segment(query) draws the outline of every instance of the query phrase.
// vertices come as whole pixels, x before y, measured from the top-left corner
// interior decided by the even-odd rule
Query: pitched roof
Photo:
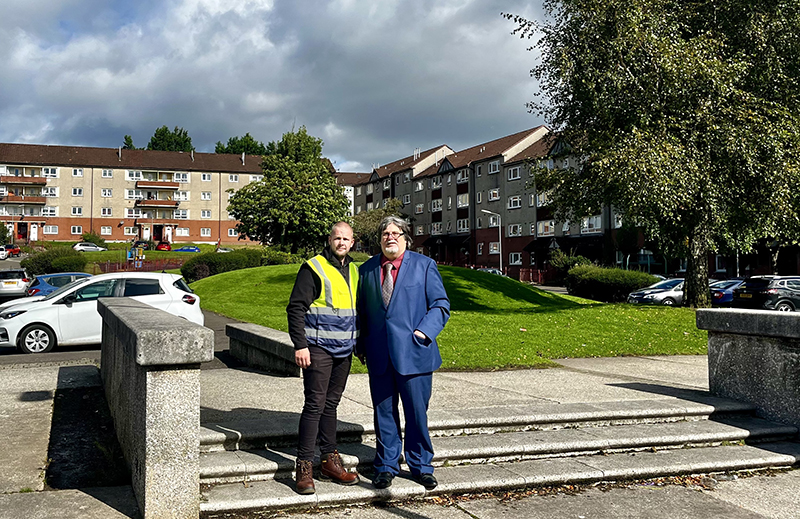
[[[378,178],[386,178],[394,173],[408,169],[413,169],[413,167],[419,163],[424,161],[429,158],[431,154],[437,153],[441,150],[443,150],[442,157],[447,156],[447,151],[452,151],[447,145],[440,145],[425,151],[423,151],[418,154],[406,157],[387,164],[374,169],[374,171],[378,176]]]
[[[117,169],[172,171],[192,171],[238,173],[260,173],[262,157],[258,155],[246,155],[242,165],[242,155],[207,153],[195,153],[121,149],[121,156],[118,148],[106,148],[0,143],[0,163],[7,165],[21,165],[76,167],[91,167]]]
[[[354,186],[357,184],[365,182],[370,179],[371,173],[349,172],[334,172],[338,185],[347,186]]]

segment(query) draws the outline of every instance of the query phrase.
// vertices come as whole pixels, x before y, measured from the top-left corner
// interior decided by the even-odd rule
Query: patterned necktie
[[[388,307],[393,291],[394,285],[394,281],[392,277],[392,271],[393,267],[392,263],[386,263],[384,266],[384,279],[382,285],[382,296],[384,304]]]

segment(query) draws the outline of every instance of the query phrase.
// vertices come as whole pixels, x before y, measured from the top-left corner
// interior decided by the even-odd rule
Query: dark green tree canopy
[[[560,217],[590,215],[609,202],[622,212],[624,220],[640,222],[665,251],[687,255],[687,300],[691,306],[708,306],[708,251],[719,249],[749,249],[757,239],[790,226],[796,234],[799,222],[796,185],[800,182],[798,151],[800,88],[800,6],[797,2],[728,0],[544,0],[548,20],[540,25],[515,16],[517,36],[534,38],[542,61],[531,71],[541,87],[541,94],[528,108],[543,115],[573,148],[581,163],[569,168],[538,172],[534,180],[541,189],[550,189]]]
[[[353,217],[353,229],[356,239],[366,245],[374,249],[380,245],[380,237],[378,233],[379,225],[383,218],[389,216],[397,216],[408,220],[408,216],[402,213],[403,203],[398,199],[392,198],[387,201],[386,207],[373,209],[368,211],[363,211]]]
[[[233,137],[229,138],[227,144],[224,144],[220,141],[216,142],[215,153],[220,154],[240,154],[242,153],[254,155],[267,155],[267,147],[261,142],[256,140],[247,132],[243,137]]]
[[[188,134],[187,130],[176,126],[171,132],[166,125],[156,129],[147,146],[146,150],[171,151],[178,151],[189,152],[194,150],[191,137]]]
[[[122,148],[125,149],[131,150],[135,150],[136,148],[130,135],[125,135],[123,140],[123,144]]]
[[[319,138],[311,136],[307,133],[305,126],[301,126],[296,132],[292,131],[285,133],[279,141],[273,141],[267,144],[266,155],[275,155],[290,159],[295,162],[303,162],[308,163],[326,161],[322,156],[322,151],[323,141]]]

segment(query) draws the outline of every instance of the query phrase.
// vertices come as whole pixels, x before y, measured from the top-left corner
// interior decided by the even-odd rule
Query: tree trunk
[[[708,247],[706,237],[705,224],[701,224],[694,228],[692,235],[689,238],[689,255],[686,276],[684,284],[684,305],[694,308],[706,308],[710,307],[710,295],[708,285]]]

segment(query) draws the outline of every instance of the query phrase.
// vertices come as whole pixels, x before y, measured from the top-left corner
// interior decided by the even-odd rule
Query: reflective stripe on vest
[[[305,316],[305,333],[308,342],[324,348],[334,356],[344,356],[350,353],[358,336],[356,317],[356,294],[358,282],[358,270],[352,261],[349,266],[349,285],[340,271],[321,255],[317,255],[306,262],[321,281],[320,296],[312,303]]]

